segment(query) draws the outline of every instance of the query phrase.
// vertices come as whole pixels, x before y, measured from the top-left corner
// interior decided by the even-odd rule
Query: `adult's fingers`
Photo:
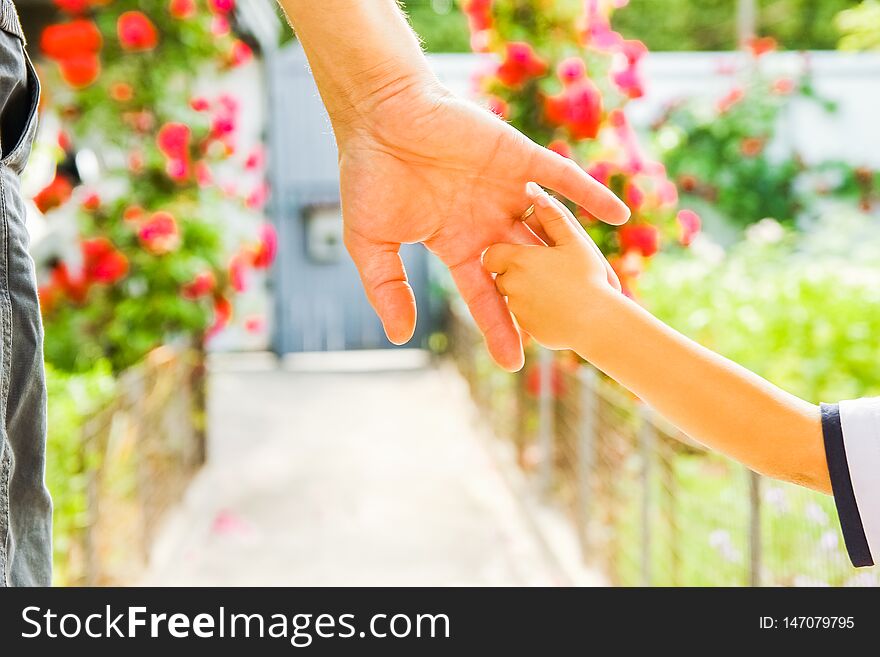
[[[395,344],[403,344],[410,340],[415,330],[417,314],[415,295],[408,281],[403,262],[399,254],[400,244],[373,242],[350,230],[345,231],[345,243],[348,251],[359,271],[368,299],[381,320],[388,339]]]
[[[607,188],[591,176],[572,160],[547,149],[538,147],[534,159],[535,165],[531,175],[539,184],[552,189],[584,208],[602,221],[614,225],[624,224],[630,216],[629,208]]]
[[[478,327],[484,335],[489,351],[495,361],[503,368],[509,371],[517,371],[522,368],[524,361],[523,351],[520,336],[506,303],[496,287],[492,276],[483,266],[477,257],[449,269],[452,276]]]

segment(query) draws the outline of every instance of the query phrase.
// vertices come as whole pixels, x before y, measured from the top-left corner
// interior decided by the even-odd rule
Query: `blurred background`
[[[23,182],[45,326],[50,402],[48,482],[54,497],[57,584],[284,585],[878,585],[878,572],[850,567],[831,498],[759,477],[701,447],[575,356],[528,345],[526,369],[510,375],[494,366],[442,267],[417,244],[403,252],[421,310],[415,339],[403,349],[388,344],[342,245],[335,142],[301,50],[273,2],[257,0],[16,0],[43,83],[40,135]],[[880,172],[880,53],[880,1],[847,0],[410,0],[404,5],[440,79],[548,147],[574,159],[628,202],[634,217],[625,228],[609,228],[573,207],[617,271],[628,293],[671,325],[813,403],[880,394]]]

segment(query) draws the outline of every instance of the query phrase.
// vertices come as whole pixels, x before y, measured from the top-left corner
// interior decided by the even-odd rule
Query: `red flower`
[[[106,284],[112,284],[123,278],[128,272],[129,267],[127,258],[105,237],[98,237],[82,241],[81,246],[83,257],[83,270],[86,280]]]
[[[747,42],[746,45],[754,57],[760,57],[777,49],[777,41],[772,37],[754,37]]]
[[[125,209],[122,216],[124,221],[129,222],[136,223],[140,221],[144,216],[145,212],[143,208],[135,205],[136,206],[130,206]]]
[[[600,92],[590,79],[586,77],[576,82],[571,84],[559,94],[545,98],[545,115],[549,122],[567,127],[573,138],[578,140],[595,138],[599,131],[603,114],[602,97]]]
[[[722,114],[730,110],[733,106],[737,104],[744,98],[745,94],[741,88],[736,87],[721,99],[718,102],[716,107],[718,112]]]
[[[48,185],[35,196],[33,200],[40,212],[45,213],[64,204],[71,196],[73,189],[73,185],[67,177],[57,172],[52,182]]]
[[[76,303],[83,303],[86,299],[90,284],[82,274],[76,276],[72,276],[66,264],[62,262],[55,266],[51,273],[51,286]]]
[[[41,50],[48,58],[59,61],[86,53],[96,53],[101,49],[102,43],[101,33],[93,21],[85,19],[78,19],[62,24],[51,25],[45,28],[41,36]]]
[[[138,237],[143,247],[153,255],[164,255],[176,249],[180,243],[180,236],[177,223],[173,215],[164,211],[155,213],[140,225],[138,232]]]
[[[195,15],[197,10],[195,0],[170,0],[169,12],[175,19],[188,19]]]
[[[118,102],[126,102],[132,99],[134,95],[134,91],[132,86],[125,82],[115,82],[110,87],[109,92],[112,99]]]
[[[572,154],[573,155],[571,146],[566,142],[562,140],[556,140],[547,145],[548,149],[555,152],[564,157],[568,158],[572,158]]]
[[[519,87],[529,79],[544,74],[548,65],[537,55],[529,44],[522,42],[512,42],[507,44],[505,58],[498,68],[496,74],[502,84],[511,87]]]
[[[680,230],[680,235],[679,240],[682,245],[689,246],[701,229],[701,219],[699,215],[691,210],[681,210],[677,216],[677,220]]]
[[[83,200],[81,205],[84,210],[91,211],[97,210],[101,204],[101,199],[98,193],[92,192],[86,196]]]
[[[235,0],[208,0],[209,9],[213,12],[218,13],[230,13],[235,7]]]
[[[194,110],[198,112],[202,112],[207,110],[210,106],[210,102],[206,98],[202,97],[193,97],[190,102],[190,107]]]
[[[139,11],[127,11],[119,16],[117,23],[117,33],[121,47],[127,51],[146,51],[154,49],[158,42],[158,33],[154,25],[146,15]]]
[[[257,269],[266,269],[271,266],[274,261],[277,254],[277,234],[273,224],[265,223],[262,227],[260,233],[260,242],[253,256],[252,262],[252,266]]]
[[[192,281],[184,285],[181,290],[182,296],[187,299],[192,300],[207,296],[213,292],[216,286],[216,279],[212,271],[207,270],[196,275]]]
[[[755,157],[761,153],[764,147],[764,140],[756,137],[747,137],[742,140],[740,146],[740,150],[743,155],[750,158]]]
[[[639,252],[643,257],[650,257],[656,254],[659,249],[659,239],[660,237],[658,228],[652,225],[644,224],[638,225],[626,225],[618,230],[618,236],[621,248],[624,252],[633,251]]]
[[[491,9],[493,0],[464,0],[462,10],[467,15],[471,31],[476,32],[482,32],[492,27],[492,20]]]
[[[643,205],[645,198],[644,193],[635,183],[631,182],[626,186],[625,199],[627,205],[633,212],[637,212]]]
[[[233,309],[232,304],[229,299],[223,296],[216,296],[214,302],[214,324],[207,330],[206,338],[212,337],[221,331],[231,320],[233,313]]]

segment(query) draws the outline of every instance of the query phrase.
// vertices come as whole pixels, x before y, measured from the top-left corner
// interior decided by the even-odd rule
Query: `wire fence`
[[[536,349],[530,352],[525,370],[514,375],[502,371],[491,362],[480,335],[468,318],[454,312],[449,330],[451,354],[470,387],[473,397],[497,436],[514,441],[519,463],[550,502],[564,507],[579,536],[585,562],[603,573],[612,584],[626,586],[880,586],[879,569],[857,570],[851,567],[843,545],[832,497],[760,476],[720,455],[710,453],[675,429],[623,388],[573,357]]]
[[[192,476],[205,461],[205,374],[204,355],[201,351],[160,348],[149,355],[146,360],[120,376],[115,396],[109,404],[91,418],[84,428],[80,459],[86,476],[86,521],[73,541],[65,566],[68,584],[100,586],[136,583],[144,571],[156,532],[167,510],[181,498]]]

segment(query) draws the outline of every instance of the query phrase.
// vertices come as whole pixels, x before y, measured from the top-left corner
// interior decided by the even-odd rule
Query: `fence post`
[[[553,372],[554,356],[552,351],[542,348],[539,352],[539,378],[538,439],[541,456],[540,481],[541,492],[548,495],[552,489],[554,458],[554,416],[553,393]]]
[[[581,409],[578,436],[577,502],[578,506],[577,527],[584,560],[589,557],[588,530],[597,441],[598,411],[597,387],[598,379],[596,371],[592,366],[582,366],[577,373],[580,384],[580,402]]]
[[[761,587],[762,549],[761,526],[761,477],[753,471],[749,471],[749,496],[750,500],[749,511],[749,585],[753,587]]]
[[[652,532],[651,514],[653,505],[652,476],[652,464],[656,438],[652,410],[646,405],[640,405],[639,445],[641,460],[641,516],[640,520],[641,530],[641,544],[640,548],[641,564],[641,586],[651,586],[652,582],[651,562]]]

